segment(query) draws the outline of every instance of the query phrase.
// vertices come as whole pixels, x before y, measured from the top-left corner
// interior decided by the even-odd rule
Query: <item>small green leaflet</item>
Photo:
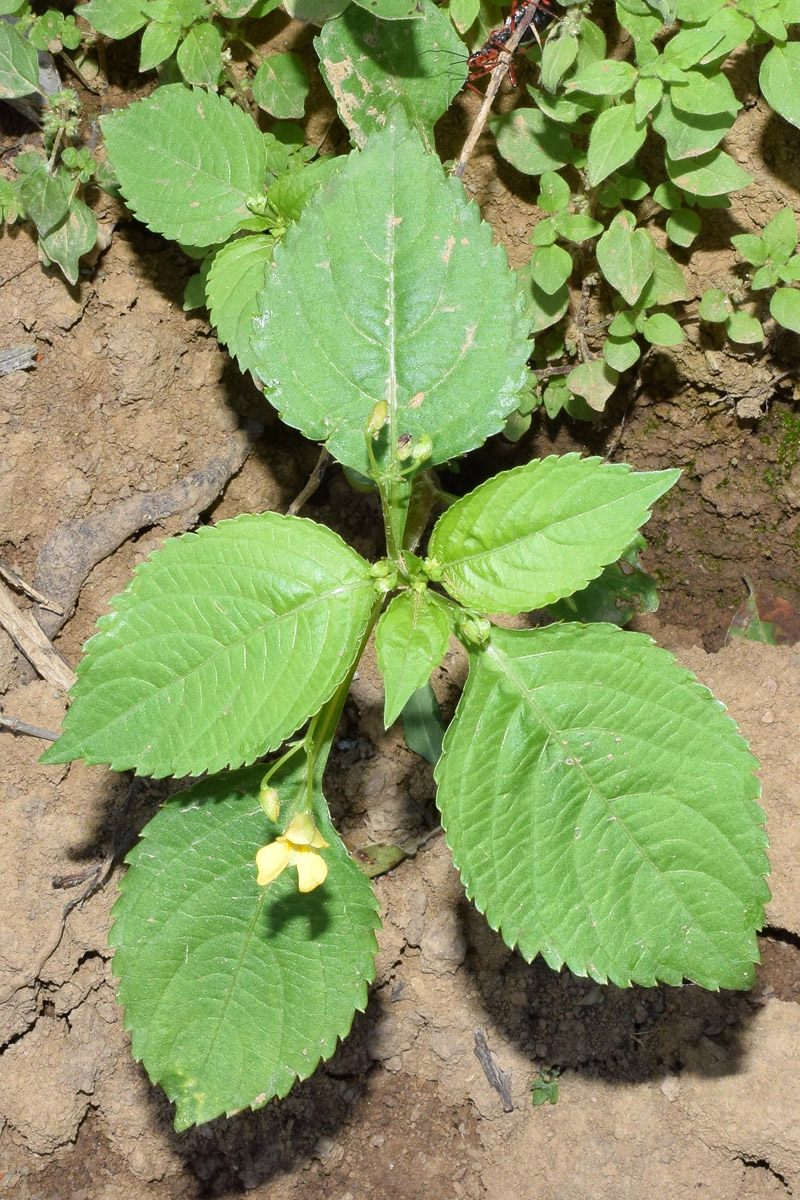
[[[458,601],[481,612],[516,613],[541,608],[575,592],[601,573],[602,567],[618,559],[650,514],[649,508],[680,476],[677,470],[635,473],[627,465],[603,463],[599,458],[581,459],[576,453],[560,457],[552,456],[499,474],[451,506],[439,519],[430,538],[429,557],[439,565],[443,587]]]
[[[652,237],[648,231],[635,228],[635,219],[628,211],[619,213],[597,243],[597,260],[605,278],[623,297],[629,304],[634,305],[640,300],[642,290],[653,273],[655,256],[655,246]]]
[[[262,136],[250,117],[228,100],[216,94],[175,84],[159,88],[149,97],[101,119],[107,148],[123,195],[138,218],[151,229],[184,244],[202,247],[224,242],[240,229],[263,228],[263,220],[253,217],[246,200],[265,192],[265,152]]]
[[[665,162],[671,180],[684,191],[701,197],[721,195],[744,188],[752,181],[752,177],[728,154],[718,149],[714,149],[695,158],[673,161],[667,154]]]
[[[81,256],[89,252],[95,244],[97,237],[97,221],[93,212],[79,198],[72,198],[66,217],[46,234],[40,235],[40,246],[50,260],[58,264],[69,283],[74,284],[78,281]]]
[[[637,123],[634,104],[620,104],[601,113],[592,126],[589,138],[587,165],[589,181],[592,186],[596,186],[616,170],[632,159],[644,143],[648,126],[643,122]]]
[[[800,291],[793,288],[777,288],[770,301],[770,312],[774,319],[782,326],[800,334]]]
[[[177,63],[182,76],[187,83],[213,88],[219,84],[223,65],[222,57],[223,39],[221,32],[211,22],[202,22],[192,27],[178,49],[177,56]]]
[[[526,632],[494,628],[487,646],[471,654],[470,675],[436,771],[442,824],[469,897],[506,942],[530,959],[541,953],[550,966],[621,986],[692,980],[709,989],[750,987],[758,955],[755,932],[762,925],[768,867],[754,758],[721,705],[651,639],[606,625],[556,625]]]
[[[271,55],[262,62],[253,80],[253,95],[257,104],[278,119],[303,118],[306,100],[310,87],[307,71],[300,57],[289,52]]]
[[[51,176],[43,161],[36,169],[23,177],[19,189],[19,194],[27,216],[33,221],[40,235],[46,234],[52,230],[66,217],[69,206],[69,190],[60,175]]]
[[[418,16],[413,20],[386,20],[371,3],[368,7],[351,4],[339,17],[326,23],[315,43],[321,70],[339,112],[357,147],[362,148],[370,135],[386,127],[393,106],[401,107],[430,150],[433,145],[433,126],[462,88],[466,77],[466,51],[446,13],[428,0],[417,0]]]
[[[446,728],[439,704],[429,681],[410,696],[401,714],[405,742],[409,749],[422,757],[433,766],[437,763],[441,755],[444,736]]]
[[[412,19],[420,16],[422,12],[422,7],[418,0],[354,0],[355,3],[366,9],[372,15],[382,20],[391,20]]]
[[[536,176],[556,170],[572,160],[575,154],[568,128],[558,124],[536,108],[520,108],[510,113],[491,119],[489,125],[496,138],[500,154],[518,170],[523,173]]]
[[[363,474],[370,472],[363,431],[376,402],[387,401],[387,425],[375,455],[390,457],[400,436],[428,434],[434,443],[428,466],[468,452],[502,427],[524,380],[529,347],[521,293],[501,248],[493,244],[491,227],[481,222],[477,207],[466,202],[461,182],[445,176],[439,159],[425,153],[418,137],[398,113],[387,130],[372,137],[363,152],[350,155],[338,175],[317,193],[277,250],[267,280],[253,341],[257,369],[283,419],[312,439],[324,441],[337,460]]]
[[[376,647],[378,663],[385,680],[385,709],[384,722],[386,729],[395,721],[413,693],[425,685],[431,674],[440,664],[449,644],[450,624],[446,607],[433,592],[410,589],[393,598],[381,617],[376,630]]]
[[[762,63],[759,75],[760,87],[765,97],[774,110],[795,126],[800,128],[800,43],[796,42],[773,46],[767,54]]]
[[[300,169],[292,169],[281,174],[270,187],[268,195],[270,204],[284,221],[298,221],[304,207],[318,189],[340,171],[346,161],[346,155],[335,157],[330,156],[318,159],[305,165]]]
[[[604,358],[578,364],[566,377],[567,385],[572,392],[584,398],[591,409],[602,413],[608,400],[616,388],[619,378],[618,371]]]
[[[90,2],[75,9],[75,15],[82,17],[98,32],[114,40],[120,40],[135,32],[147,23],[148,17],[140,0],[90,0]]]
[[[320,708],[346,675],[367,624],[375,595],[369,565],[330,530],[311,521],[269,513],[239,517],[169,541],[137,570],[127,589],[112,602],[113,611],[98,622],[99,632],[87,643],[62,735],[43,756],[48,763],[79,759],[159,777],[193,775],[246,764],[278,746]]]
[[[266,268],[272,261],[275,242],[271,236],[264,234],[255,234],[225,243],[214,255],[206,279],[206,293],[210,316],[220,340],[236,358],[243,372],[254,369],[255,364],[251,346],[253,321],[258,312],[258,297],[263,288]]]
[[[295,869],[289,868],[265,890],[256,884],[255,852],[281,832],[266,817],[257,799],[264,766],[215,776],[170,799],[145,829],[140,844],[130,853],[110,939],[115,951],[113,971],[120,978],[119,999],[125,1006],[125,1028],[132,1033],[132,1053],[177,1106],[175,1125],[178,1131],[248,1107],[259,1108],[288,1092],[297,1078],[306,1079],[348,1032],[355,1012],[364,1010],[373,973],[379,910],[368,879],[350,858],[330,821],[323,796],[315,791],[314,820],[330,847],[321,851],[330,870],[323,886],[303,896],[298,892]],[[297,777],[278,784],[279,795],[298,787]]]

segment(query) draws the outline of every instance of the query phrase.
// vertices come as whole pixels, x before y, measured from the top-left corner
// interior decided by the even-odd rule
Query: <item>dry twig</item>
[[[458,179],[463,177],[467,164],[484,129],[494,99],[511,65],[514,53],[535,16],[536,6],[532,4],[521,18],[519,24],[504,49],[499,52],[497,65],[491,73],[489,85],[481,107],[463,147],[453,173]]]

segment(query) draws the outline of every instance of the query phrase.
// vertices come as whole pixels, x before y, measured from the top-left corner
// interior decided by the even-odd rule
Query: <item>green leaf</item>
[[[438,520],[430,540],[429,556],[440,565],[442,586],[460,603],[483,612],[516,613],[543,607],[585,586],[608,563],[616,560],[648,517],[650,506],[678,479],[679,471],[633,473],[627,465],[603,463],[599,458],[581,459],[576,453],[560,457],[552,456],[500,473],[452,505]]]
[[[527,314],[532,336],[554,325],[564,315],[569,305],[569,287],[565,284],[551,295],[546,292],[533,281],[529,266],[520,270],[519,276],[527,301]]]
[[[138,569],[127,589],[112,602],[113,612],[98,621],[99,632],[88,642],[62,735],[46,754],[51,763],[79,758],[153,776],[198,774],[246,764],[278,746],[330,697],[352,664],[372,606],[374,592],[368,564],[331,531],[308,520],[269,513],[239,517],[169,541]]]
[[[769,892],[763,877],[768,868],[754,759],[722,706],[663,650],[646,637],[605,625],[557,625],[529,631],[493,630],[487,647],[470,655],[470,675],[438,767],[438,803],[446,836],[469,897],[506,942],[529,960],[540,953],[555,971],[565,964],[575,974],[618,985],[680,984],[685,977],[709,989],[750,987],[758,954],[755,936]]]
[[[798,241],[798,233],[796,219],[791,208],[786,207],[778,211],[765,227],[763,231],[762,238],[770,257],[782,263],[786,262],[796,249]]]
[[[641,357],[641,350],[638,344],[633,338],[608,336],[603,346],[603,357],[610,367],[620,373],[630,368]]]
[[[734,122],[735,114],[711,112],[707,114],[697,114],[681,111],[674,107],[671,94],[664,97],[653,121],[653,128],[664,138],[668,155],[674,160],[693,159],[717,146]]]
[[[624,310],[617,313],[609,327],[609,334],[617,338],[625,338],[634,336],[638,332],[637,321],[637,313],[633,310]]]
[[[663,94],[663,85],[660,79],[653,77],[649,78],[641,78],[637,81],[634,98],[634,118],[637,125],[643,123],[648,115],[660,102]]]
[[[616,6],[620,23],[628,32],[634,40],[636,60],[642,67],[658,58],[658,52],[652,44],[652,40],[660,31],[664,23],[661,18],[654,15],[632,15],[624,14],[622,7],[618,2]]]
[[[723,7],[725,0],[677,0],[676,7],[676,16],[682,23],[693,24],[704,24]]]
[[[722,36],[716,25],[695,29],[684,28],[669,41],[664,48],[664,57],[668,62],[682,70],[688,70],[705,60],[706,56],[714,50]]]
[[[714,17],[714,25],[720,35],[720,39],[713,48],[701,60],[701,65],[712,65],[720,62],[740,46],[747,42],[754,30],[753,22],[736,9],[730,8],[724,8]]]
[[[98,224],[93,212],[79,198],[74,198],[70,203],[68,212],[61,222],[45,234],[40,235],[40,245],[49,260],[58,264],[69,283],[75,285],[79,276],[79,259],[94,247],[97,238]]]
[[[548,170],[542,174],[539,182],[540,190],[537,200],[537,206],[543,211],[550,213],[557,213],[568,207],[570,199],[570,188],[564,179],[554,171]]]
[[[636,82],[636,70],[628,63],[614,59],[609,59],[594,63],[578,73],[565,83],[565,88],[568,92],[574,90],[596,95],[619,96],[630,90]]]
[[[604,229],[602,223],[584,214],[558,214],[555,219],[555,226],[560,236],[575,243],[581,243],[599,235]]]
[[[132,34],[144,26],[148,19],[140,0],[91,0],[75,9],[75,16],[84,18],[94,30],[114,40],[119,40]]]
[[[277,213],[286,221],[298,221],[304,208],[318,189],[330,181],[343,168],[347,156],[328,156],[309,163],[300,170],[291,170],[280,176],[271,186],[268,194],[270,203]]]
[[[542,290],[551,295],[559,291],[571,275],[573,267],[572,259],[569,252],[554,244],[536,247],[531,258],[530,267],[531,277]]]
[[[770,3],[757,3],[752,7],[757,27],[771,38],[777,41],[784,41],[787,37],[787,30],[777,11],[777,5]]]
[[[548,217],[538,221],[530,238],[531,244],[536,247],[542,247],[551,246],[556,242],[558,235],[554,218]]]
[[[39,72],[37,50],[24,35],[18,25],[0,20],[0,99],[6,100],[26,96],[39,91]]]
[[[744,344],[754,344],[762,342],[764,337],[763,329],[759,320],[749,314],[739,311],[731,313],[726,322],[726,331],[731,340]]]
[[[145,828],[140,844],[130,853],[110,939],[115,951],[113,970],[120,980],[119,997],[125,1008],[125,1026],[132,1034],[132,1053],[177,1106],[175,1125],[178,1131],[248,1107],[256,1109],[287,1093],[297,1079],[307,1078],[348,1032],[355,1012],[366,1007],[368,986],[374,977],[375,928],[379,927],[378,908],[369,880],[349,857],[328,816],[321,793],[315,795],[315,822],[329,846],[321,851],[329,870],[325,884],[308,894],[298,893],[294,868],[289,868],[266,889],[256,884],[255,852],[281,832],[263,814],[258,798],[263,765],[206,780],[171,798]],[[302,780],[285,772],[278,786],[279,793],[291,793]]]
[[[778,288],[770,300],[770,312],[774,319],[782,326],[800,334],[800,291],[793,288]]]
[[[365,475],[371,471],[363,433],[375,402],[386,399],[388,425],[375,454],[392,457],[401,435],[432,437],[434,449],[426,467],[465,453],[499,430],[516,403],[530,349],[523,297],[488,224],[483,224],[476,206],[467,203],[460,180],[445,177],[440,161],[424,152],[417,135],[398,117],[359,154],[351,154],[339,174],[312,200],[275,254],[275,266],[269,273],[255,339],[258,370],[284,420],[313,440],[323,440],[338,460]]]
[[[791,257],[788,262],[779,268],[778,273],[780,280],[785,283],[800,282],[800,253]]]
[[[236,358],[243,373],[255,369],[255,358],[252,348],[253,321],[259,310],[259,295],[263,289],[266,269],[272,261],[275,242],[270,235],[253,235],[229,242],[216,252],[208,273],[205,289],[211,320],[216,329],[219,339]]]
[[[596,186],[619,167],[630,161],[636,154],[644,142],[646,135],[646,124],[637,125],[634,104],[620,104],[601,113],[596,120],[590,132],[587,165],[590,185]]]
[[[236,20],[250,12],[256,5],[256,0],[216,0],[215,7],[220,15],[230,20]],[[270,7],[265,8],[263,0],[259,7],[258,17],[263,17],[270,11],[278,6],[278,0],[274,0]]]
[[[480,0],[451,0],[449,7],[450,16],[454,24],[460,33],[464,34],[478,17],[480,10]]]
[[[289,15],[300,21],[322,25],[331,20],[339,17],[347,8],[352,0],[284,0],[283,6]]]
[[[416,0],[354,0],[354,3],[359,4],[380,20],[398,20],[419,17],[421,12],[420,6]]]
[[[190,84],[214,87],[218,85],[223,67],[222,57],[223,37],[218,28],[208,21],[192,26],[177,52],[177,62],[183,78]]]
[[[604,98],[583,93],[573,92],[568,96],[562,91],[552,95],[539,88],[528,86],[528,91],[538,109],[549,119],[563,126],[569,127],[565,132],[569,133],[585,114],[598,112],[605,104]],[[574,150],[570,148],[571,159],[575,156]]]
[[[434,670],[440,665],[449,644],[450,624],[445,606],[434,595],[426,591],[408,590],[394,597],[381,617],[376,630],[376,648],[378,664],[385,680],[385,701],[384,724],[387,729],[396,720],[414,692],[422,688]]]
[[[702,319],[712,323],[721,323],[727,321],[731,313],[731,305],[728,296],[720,289],[709,289],[702,296],[699,307],[699,315]]]
[[[489,125],[496,138],[499,153],[518,170],[524,174],[537,175],[557,169],[573,159],[574,151],[568,130],[554,122],[536,108],[521,108],[490,120]]]
[[[369,135],[385,128],[392,107],[401,106],[429,149],[433,147],[433,125],[447,109],[464,84],[466,72],[465,50],[446,14],[429,0],[418,0],[420,15],[414,21],[381,20],[354,3],[339,17],[326,23],[315,43],[323,76],[336,102],[338,111],[357,146],[362,148]]]
[[[298,55],[291,53],[273,54],[262,62],[253,80],[253,96],[259,107],[282,119],[301,118],[304,114],[306,100],[310,87],[307,71]]]
[[[60,175],[53,176],[49,173],[44,162],[40,160],[35,169],[23,177],[19,184],[19,197],[24,207],[26,214],[34,223],[41,237],[54,229],[66,217],[69,206],[69,191]]]
[[[653,199],[662,207],[669,210],[675,210],[681,207],[684,201],[684,198],[679,188],[670,182],[666,182],[659,185],[655,190],[653,194]]]
[[[251,118],[228,100],[215,94],[176,84],[157,89],[150,97],[101,118],[107,149],[126,201],[143,224],[169,238],[200,247],[223,243],[240,229],[253,228],[254,221],[246,200],[264,191],[265,155],[263,139]]]
[[[441,755],[446,727],[430,681],[411,696],[404,708],[401,717],[406,745],[414,753],[419,755],[432,765],[437,763]]]
[[[769,264],[759,268],[753,275],[751,281],[751,287],[754,291],[769,287],[773,287],[779,282],[779,268],[770,262]]]
[[[731,242],[745,260],[753,265],[760,266],[766,262],[768,257],[767,246],[760,236],[749,234],[731,236]]]
[[[726,114],[734,118],[742,106],[737,99],[727,78],[720,70],[693,70],[688,72],[685,84],[673,85],[670,89],[670,96],[673,106],[682,112],[693,115]]]
[[[648,317],[644,325],[642,332],[647,341],[653,345],[664,346],[671,346],[681,344],[684,339],[682,328],[675,319],[665,313],[655,313]]]
[[[646,230],[635,230],[635,220],[629,212],[620,212],[597,243],[597,261],[606,279],[632,306],[639,300],[643,288],[652,274],[654,266],[655,248],[652,237]]]
[[[619,561],[606,566],[599,577],[582,590],[546,608],[555,619],[585,623],[607,622],[623,627],[637,614],[656,611],[659,604],[655,580],[639,568],[638,552],[646,546],[645,539],[638,534],[632,545]]]
[[[742,189],[752,182],[752,177],[726,153],[717,148],[687,162],[687,160],[673,161],[667,154],[666,167],[671,179],[678,187],[691,194],[701,196],[716,196]]]
[[[655,247],[652,275],[642,291],[639,302],[643,308],[672,304],[688,299],[688,287],[681,267],[669,253],[660,247]]]
[[[578,52],[578,44],[575,36],[549,37],[543,48],[540,69],[541,84],[548,92],[554,92],[563,78],[575,62]]]
[[[701,227],[701,220],[699,215],[693,210],[685,208],[680,208],[671,214],[666,223],[666,232],[671,242],[684,248],[690,246],[700,231]]]
[[[139,69],[143,73],[153,69],[159,65],[172,55],[180,38],[181,28],[178,20],[163,22],[152,20],[147,26],[141,39]]]
[[[573,369],[569,374],[566,381],[572,392],[586,400],[590,408],[597,412],[603,412],[606,404],[616,387],[619,379],[618,373],[605,359],[598,359],[593,361],[582,363]]]

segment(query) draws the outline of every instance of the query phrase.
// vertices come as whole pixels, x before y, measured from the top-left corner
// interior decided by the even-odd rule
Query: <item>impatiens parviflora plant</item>
[[[456,636],[469,651],[469,677],[436,769],[441,822],[468,895],[510,947],[602,982],[745,988],[752,983],[768,870],[754,759],[721,704],[649,638],[609,624],[570,620],[534,628],[504,628],[502,618],[575,601],[637,547],[637,531],[679,472],[643,472],[575,454],[548,457],[498,474],[441,512],[423,548],[426,470],[469,451],[503,428],[525,377],[530,329],[520,285],[488,227],[400,112],[315,193],[276,251],[262,284],[248,353],[283,418],[375,485],[385,526],[386,556],[371,564],[324,525],[274,512],[244,515],[168,541],[139,568],[87,644],[62,735],[42,758],[49,764],[79,759],[152,776],[207,776],[165,803],[129,856],[110,940],[133,1053],[176,1104],[177,1129],[283,1096],[332,1052],[367,999],[379,915],[371,883],[349,855],[330,818],[322,786],[325,763],[360,654],[373,631],[385,684],[385,723],[389,726],[430,678]],[[173,195],[174,220],[198,221],[192,197]]]

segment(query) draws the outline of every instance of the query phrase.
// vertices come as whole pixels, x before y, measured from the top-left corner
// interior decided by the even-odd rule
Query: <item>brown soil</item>
[[[278,1105],[175,1135],[167,1102],[132,1061],[115,998],[106,938],[117,878],[62,920],[64,905],[77,890],[52,885],[53,878],[78,876],[111,849],[130,780],[96,769],[37,766],[41,743],[1,731],[4,835],[0,858],[4,918],[0,930],[0,1196],[16,1200],[178,1200],[249,1193],[260,1200],[409,1200],[454,1197],[598,1200],[648,1196],[772,1197],[800,1188],[800,799],[797,757],[800,653],[791,647],[722,642],[748,576],[754,585],[797,603],[800,508],[800,419],[794,413],[799,341],[792,334],[738,353],[693,327],[679,352],[652,352],[606,419],[591,429],[541,419],[517,446],[496,439],[464,467],[463,487],[499,468],[556,450],[589,449],[643,468],[681,464],[685,476],[649,524],[647,565],[662,581],[662,620],[642,622],[727,703],[759,757],[772,846],[773,893],[757,986],[748,995],[704,993],[696,987],[618,990],[523,961],[505,948],[465,899],[440,837],[376,884],[385,920],[370,1009],[331,1061]],[[225,451],[244,420],[260,421],[261,432],[245,464],[201,519],[287,506],[307,480],[318,451],[279,423],[219,349],[203,318],[181,312],[182,288],[192,268],[178,251],[125,219],[118,206],[99,200],[111,243],[74,289],[38,266],[36,247],[25,228],[5,236],[0,283],[3,347],[35,343],[36,367],[0,378],[0,559],[31,581],[42,546],[62,521],[102,513],[122,500],[167,488]],[[380,678],[367,660],[354,687],[327,783],[335,818],[356,843],[387,840],[434,827],[433,786],[429,768],[406,749],[397,728],[383,731]],[[800,209],[800,134],[769,116],[744,68],[736,90],[748,109],[733,151],[758,177],[725,217],[726,233],[764,223],[783,202]],[[185,511],[144,528],[93,569],[56,644],[72,666],[110,597],[162,538],[187,527]],[[467,183],[518,265],[526,253],[536,186],[496,160],[486,139],[467,174]],[[64,698],[34,674],[0,630],[0,692],[4,714],[57,729]],[[332,525],[366,556],[377,554],[375,508],[332,469],[305,514]],[[696,296],[733,267],[713,229],[692,261],[690,279]],[[506,1112],[473,1051],[480,1030],[509,1081],[514,1111]],[[144,783],[130,804],[123,833],[140,828],[167,789]],[[458,146],[478,101],[467,95],[442,124],[448,153]],[[559,1103],[533,1108],[530,1084],[553,1067],[561,1069]],[[456,651],[437,674],[436,687],[450,705],[464,674]],[[307,45],[309,31],[277,21],[276,46]],[[321,139],[332,110],[320,94],[312,123]]]

